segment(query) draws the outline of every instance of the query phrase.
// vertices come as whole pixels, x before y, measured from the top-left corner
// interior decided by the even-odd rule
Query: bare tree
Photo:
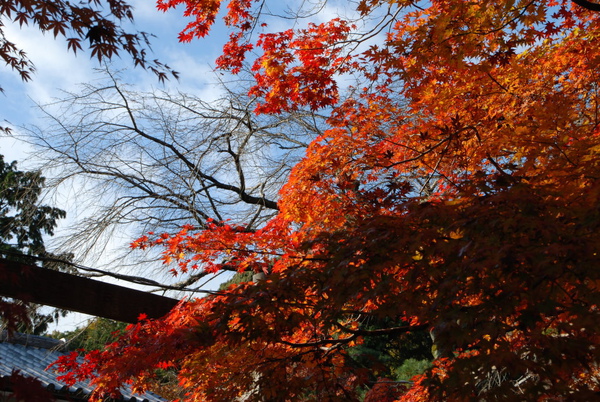
[[[293,166],[303,154],[308,143],[321,132],[325,119],[313,113],[299,112],[276,116],[258,116],[253,113],[254,100],[223,88],[223,96],[216,101],[208,102],[191,95],[158,91],[146,93],[133,91],[119,81],[118,75],[106,71],[106,82],[101,85],[85,84],[79,93],[67,93],[62,100],[41,107],[50,123],[45,127],[31,127],[24,130],[26,140],[33,145],[43,162],[42,168],[54,177],[48,184],[56,191],[65,191],[66,185],[72,188],[70,197],[75,197],[78,210],[86,212],[75,220],[61,239],[60,249],[75,252],[76,256],[97,264],[100,257],[112,267],[117,259],[122,267],[127,247],[122,247],[123,253],[107,261],[105,251],[112,240],[125,233],[129,241],[148,232],[173,232],[186,223],[202,228],[209,219],[243,224],[250,228],[257,228],[276,213],[278,192]],[[203,275],[180,282],[179,287],[188,286]],[[130,263],[143,261],[139,257]]]

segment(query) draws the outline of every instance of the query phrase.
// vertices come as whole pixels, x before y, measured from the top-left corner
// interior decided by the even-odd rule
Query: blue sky
[[[190,43],[178,43],[177,35],[185,26],[188,20],[183,17],[181,9],[159,12],[153,0],[134,0],[129,2],[134,6],[135,30],[148,32],[157,36],[152,39],[152,51],[148,59],[158,59],[180,73],[180,79],[160,84],[152,73],[132,66],[131,60],[125,55],[112,61],[112,69],[127,69],[124,79],[130,84],[134,84],[140,91],[155,88],[180,91],[208,98],[215,97],[215,73],[211,70],[229,34],[218,20],[213,30],[207,38],[195,40]],[[4,20],[6,37],[25,50],[37,69],[30,82],[22,82],[18,74],[6,67],[0,69],[0,84],[5,90],[0,106],[0,119],[17,126],[37,123],[41,114],[35,107],[36,103],[44,104],[61,95],[61,91],[76,91],[78,84],[100,79],[93,69],[100,67],[96,59],[90,59],[88,53],[73,54],[67,51],[66,41],[61,38],[56,39],[50,34],[44,35],[34,28],[27,27],[21,28]],[[24,168],[28,165],[24,146],[16,143],[12,140],[0,139],[0,148],[7,160],[17,159]],[[325,21],[347,11],[347,2],[334,0],[328,2],[326,7],[310,19],[316,21]],[[269,30],[280,30],[289,28],[294,22],[286,19],[269,19]],[[288,1],[271,3],[271,7],[279,7],[281,13],[293,9],[297,3],[306,6],[305,2]]]
[[[47,103],[60,96],[61,91],[74,91],[79,83],[91,82],[99,78],[93,69],[101,67],[95,59],[90,59],[87,53],[74,54],[67,51],[66,42],[60,38],[56,40],[51,34],[44,35],[34,28],[27,27],[21,28],[4,20],[6,36],[27,52],[36,67],[36,71],[30,82],[22,82],[17,73],[5,67],[0,69],[0,83],[5,92],[0,103],[0,119],[9,121],[14,126],[35,123],[41,115],[34,107],[36,103]],[[186,21],[176,9],[165,14],[156,10],[152,1],[134,0],[135,14],[135,29],[156,35],[152,40],[152,53],[149,58],[156,58],[170,66],[182,75],[179,81],[172,80],[164,85],[160,84],[152,73],[138,68],[133,68],[131,60],[125,54],[120,58],[114,59],[111,63],[113,69],[127,69],[125,76],[127,81],[142,90],[153,88],[175,89],[196,94],[211,90],[214,75],[211,66],[218,55],[226,37],[226,33],[219,29],[209,39],[187,43],[178,43],[177,33],[185,26]],[[16,149],[7,148],[5,141],[0,145],[7,159],[19,159],[24,155]]]
[[[54,99],[63,97],[63,91],[78,92],[79,84],[99,81],[105,77],[94,71],[101,66],[85,52],[75,55],[67,51],[66,41],[45,35],[33,28],[20,28],[4,20],[6,37],[25,50],[37,69],[30,82],[22,82],[18,74],[7,68],[0,68],[0,85],[4,90],[0,104],[0,119],[18,131],[21,125],[44,125],[41,112],[35,105],[51,103]],[[179,43],[177,37],[188,21],[181,16],[181,9],[163,13],[156,10],[152,0],[133,0],[135,20],[135,30],[145,31],[157,36],[151,39],[153,54],[148,55],[150,59],[156,58],[180,73],[180,79],[168,81],[164,84],[159,83],[155,75],[140,68],[133,68],[131,60],[126,55],[111,62],[111,69],[124,71],[122,78],[137,90],[146,91],[156,88],[193,94],[205,100],[216,99],[219,95],[219,86],[215,84],[217,75],[213,70],[214,60],[220,55],[223,43],[227,40],[228,34],[221,24],[216,24],[216,28],[207,38],[196,40],[191,43]],[[7,161],[17,160],[22,170],[36,166],[35,156],[27,145],[10,138],[0,138],[0,151]],[[314,19],[321,21],[336,17],[338,13],[347,3],[340,1],[330,1],[332,7],[322,10]],[[51,204],[67,210],[67,218],[77,215],[77,211],[71,209],[68,192],[62,198],[67,201]],[[68,323],[62,322],[60,327],[69,327],[79,324],[86,318],[78,315],[71,317]],[[284,20],[270,24],[270,28],[278,30],[289,28],[292,21]],[[281,7],[293,7],[295,0],[277,4]],[[121,239],[127,245],[132,239]],[[48,176],[51,172],[43,172]]]
[[[62,96],[62,91],[77,91],[78,85],[100,80],[101,76],[93,70],[101,67],[95,59],[90,59],[89,54],[81,53],[75,55],[67,51],[66,42],[60,38],[56,40],[52,35],[44,35],[35,29],[26,27],[22,29],[8,21],[4,21],[6,37],[25,50],[37,69],[30,82],[22,82],[18,74],[6,67],[0,68],[0,85],[4,90],[4,94],[0,94],[0,124],[12,126],[17,133],[20,125],[44,124],[41,120],[42,114],[35,104],[44,104]],[[131,60],[125,55],[110,62],[112,69],[125,71],[123,76],[126,81],[142,91],[155,88],[193,93],[209,99],[215,96],[215,75],[212,69],[213,62],[219,54],[227,35],[223,30],[217,31],[208,39],[187,44],[178,42],[177,35],[186,23],[179,11],[163,13],[156,10],[152,1],[144,0],[135,0],[131,2],[135,8],[135,30],[144,31],[157,35],[152,40],[153,54],[149,55],[151,59],[156,58],[167,64],[180,73],[180,79],[160,84],[154,74],[139,68],[133,68]],[[4,155],[6,161],[18,160],[21,169],[27,169],[36,165],[35,157],[28,146],[12,138],[0,138],[0,153]],[[72,314],[66,319],[61,320],[59,327],[63,329],[71,329],[84,323],[88,317],[81,314]],[[67,215],[75,215],[77,211],[70,211],[67,205],[55,205],[68,210]]]

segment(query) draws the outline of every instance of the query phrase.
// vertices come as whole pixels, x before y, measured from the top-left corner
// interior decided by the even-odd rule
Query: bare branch
[[[224,97],[211,103],[191,95],[158,91],[147,93],[133,91],[119,81],[118,74],[106,71],[104,85],[85,84],[78,93],[66,93],[63,99],[41,107],[49,123],[44,127],[29,127],[19,131],[36,150],[37,157],[44,161],[41,167],[48,175],[48,183],[57,198],[68,192],[69,200],[80,213],[60,239],[59,250],[76,250],[78,259],[87,258],[85,263],[97,265],[102,255],[106,268],[157,260],[157,254],[142,256],[139,251],[124,250],[106,261],[106,256],[118,240],[124,245],[149,232],[173,232],[190,223],[201,229],[208,220],[223,221],[256,229],[277,213],[277,196],[291,169],[301,158],[308,143],[325,129],[324,117],[304,111],[276,116],[256,116],[253,112],[254,100],[226,89]],[[187,288],[204,276],[194,273],[171,287]]]

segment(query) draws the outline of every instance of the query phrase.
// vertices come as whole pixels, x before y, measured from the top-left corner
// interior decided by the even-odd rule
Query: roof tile
[[[0,378],[4,379],[10,377],[14,370],[19,370],[22,375],[36,378],[47,388],[54,392],[67,393],[74,396],[80,396],[89,395],[93,389],[88,382],[78,382],[70,387],[57,380],[58,374],[50,370],[45,369],[65,353],[61,351],[63,343],[54,339],[38,336],[19,334],[12,334],[9,338],[5,331],[0,334]],[[163,398],[151,393],[147,393],[142,396],[134,396],[128,389],[124,389],[122,401],[164,402]]]

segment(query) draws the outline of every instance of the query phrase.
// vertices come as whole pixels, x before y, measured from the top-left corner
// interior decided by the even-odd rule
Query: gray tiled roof
[[[46,368],[60,356],[64,354],[60,350],[62,342],[54,339],[30,335],[14,334],[9,340],[3,332],[0,336],[0,378],[9,378],[14,370],[19,370],[20,374],[36,378],[46,387],[51,390],[69,394],[76,397],[83,397],[90,394],[93,388],[86,382],[79,382],[70,388],[56,379],[60,375]],[[122,400],[134,402],[140,401],[153,402],[164,402],[165,399],[150,393],[140,396],[132,394],[126,390],[122,390],[123,396]]]

